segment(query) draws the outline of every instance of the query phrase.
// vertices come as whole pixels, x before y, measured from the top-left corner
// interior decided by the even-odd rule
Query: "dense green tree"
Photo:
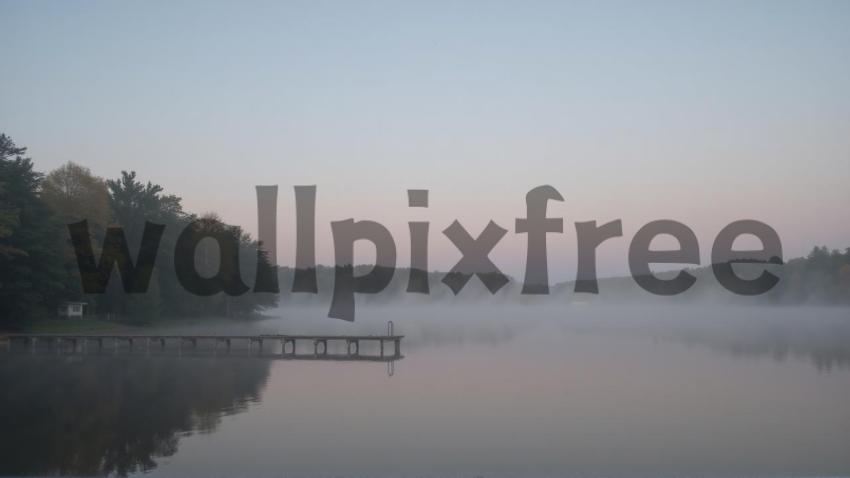
[[[257,253],[260,249],[259,244],[239,226],[225,224],[217,215],[206,215],[202,223],[204,228],[225,231],[239,247],[239,265],[242,278],[249,284],[256,278],[258,269],[264,273],[276,274],[265,253]],[[260,308],[278,306],[278,294],[248,292],[242,295],[232,297],[222,293],[216,295],[217,302],[210,313],[232,317],[247,316],[255,312]],[[216,256],[215,251],[204,251],[205,257]],[[212,274],[213,270],[206,270],[207,274]],[[210,248],[211,244],[207,243],[204,247]],[[217,265],[217,261],[213,259],[212,264]]]
[[[18,214],[18,210],[4,201],[0,205],[0,257],[5,258],[9,258],[14,255],[22,254],[24,252],[8,243],[4,240],[10,237],[19,224]],[[2,177],[0,180],[0,198],[4,197],[4,190]]]
[[[144,226],[146,220],[166,225],[177,224],[185,224],[187,216],[182,209],[181,198],[177,196],[163,194],[163,188],[159,185],[150,182],[144,183],[136,179],[136,171],[122,171],[121,177],[115,180],[106,180],[109,192],[109,201],[116,223],[122,226],[129,237],[139,237]]]
[[[209,213],[191,222],[188,226],[190,233],[202,239],[198,242],[194,252],[194,267],[200,277],[214,277],[222,267],[220,249],[213,237],[236,244],[238,248],[238,266],[243,282],[250,284],[255,277],[258,269],[272,274],[276,273],[264,254],[258,254],[258,245],[241,227],[226,224],[215,213]],[[204,297],[193,295],[183,291],[185,295],[174,303],[174,313],[181,315],[189,315],[196,316],[209,315],[233,317],[244,317],[256,312],[263,307],[272,307],[277,305],[277,294],[247,292],[237,296],[231,296],[223,292]],[[228,262],[224,268],[237,267],[232,263]]]
[[[115,224],[123,229],[131,251],[135,254],[140,244],[146,221],[166,225],[166,229],[159,246],[154,273],[148,291],[142,294],[126,294],[121,287],[117,277],[112,277],[106,293],[101,299],[100,304],[104,312],[116,314],[138,320],[145,320],[163,315],[173,315],[175,302],[184,297],[180,290],[173,269],[173,252],[176,238],[182,228],[188,223],[189,217],[182,209],[180,197],[164,194],[162,186],[149,182],[143,183],[136,178],[136,172],[122,171],[120,178],[106,181],[108,192],[108,201]]]
[[[167,226],[159,246],[155,268],[148,291],[144,294],[125,294],[115,278],[111,281],[102,307],[107,311],[142,320],[157,316],[169,317],[180,316],[246,316],[277,304],[277,294],[257,294],[250,292],[235,297],[222,293],[201,297],[188,292],[179,281],[174,266],[174,253],[177,239],[187,226],[195,228],[194,233],[201,235],[212,233],[227,236],[238,244],[240,272],[244,280],[250,284],[256,274],[258,261],[262,270],[272,270],[265,255],[258,253],[258,244],[239,227],[226,224],[215,214],[209,214],[200,219],[183,211],[180,197],[165,194],[162,187],[151,182],[143,183],[136,178],[136,173],[124,171],[119,179],[106,181],[109,192],[109,202],[115,222],[124,229],[131,251],[137,250],[146,220]],[[219,266],[218,250],[208,241],[201,241],[195,252],[195,266],[202,276],[214,275]]]
[[[45,315],[61,296],[63,290],[61,253],[56,240],[61,233],[60,225],[52,215],[51,210],[39,196],[39,192],[43,176],[34,170],[31,159],[24,156],[27,148],[19,147],[6,135],[0,133],[0,321],[8,323],[39,315]]]

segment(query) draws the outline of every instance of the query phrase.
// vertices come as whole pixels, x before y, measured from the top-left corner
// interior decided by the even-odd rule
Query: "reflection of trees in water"
[[[724,350],[737,357],[752,358],[769,357],[778,362],[782,362],[791,357],[798,357],[807,358],[818,370],[826,372],[836,369],[850,369],[850,343],[834,343],[830,340],[811,342],[802,340],[796,341],[792,338],[750,337],[731,339],[709,334],[701,335],[697,333],[683,333],[675,338],[682,342],[707,345],[717,349]]]
[[[819,321],[815,320],[775,321],[747,321],[744,316],[733,320],[690,320],[683,318],[672,320],[632,320],[628,322],[597,324],[564,324],[560,327],[567,332],[588,332],[651,337],[657,340],[665,340],[689,345],[706,346],[740,358],[753,358],[768,357],[777,362],[795,358],[809,360],[818,370],[826,372],[836,369],[850,369],[850,321]]]
[[[240,359],[97,357],[39,357],[6,355],[0,361],[0,382],[4,390],[0,394],[0,475],[65,474],[78,475],[111,474],[125,475],[131,472],[149,470],[156,466],[155,458],[173,455],[176,451],[180,435],[194,431],[207,432],[214,430],[223,415],[241,412],[251,403],[257,401],[268,376],[269,362],[255,359]]]
[[[847,326],[839,327],[826,326],[822,329],[811,330],[805,327],[786,324],[760,328],[752,327],[741,330],[705,327],[681,327],[667,331],[666,336],[674,340],[691,344],[707,345],[715,349],[726,351],[734,356],[751,358],[768,357],[779,362],[795,357],[808,359],[818,370],[827,371],[850,368],[850,331]]]

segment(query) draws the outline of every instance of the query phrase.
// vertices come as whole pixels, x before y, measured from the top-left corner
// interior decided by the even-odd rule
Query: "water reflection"
[[[485,476],[579,476],[737,476],[846,475],[850,468],[850,324],[842,310],[823,309],[569,308],[504,307],[443,311],[433,308],[374,308],[357,324],[328,323],[304,312],[296,321],[287,317],[252,324],[252,333],[276,333],[297,330],[313,333],[370,333],[395,318],[397,332],[405,335],[405,360],[383,363],[272,359],[280,350],[270,347],[265,356],[236,351],[224,358],[199,350],[196,356],[108,354],[104,356],[0,353],[0,474],[149,474],[153,476]]]
[[[838,309],[816,308],[772,309],[768,308],[734,309],[717,308],[709,313],[693,308],[659,308],[645,310],[633,309],[630,317],[614,320],[601,315],[589,316],[587,320],[562,322],[561,327],[564,334],[589,333],[624,336],[642,337],[708,348],[739,358],[752,359],[767,358],[777,362],[805,360],[822,372],[829,372],[835,369],[850,369],[850,321],[845,317],[846,311]]]
[[[269,374],[269,362],[250,358],[230,358],[226,359],[155,357],[148,358],[80,356],[59,357],[6,354],[0,361],[0,381],[4,390],[0,396],[0,475],[79,475],[126,474],[156,468],[158,458],[175,455],[181,437],[194,432],[209,433],[216,429],[222,416],[242,412],[259,399]]]

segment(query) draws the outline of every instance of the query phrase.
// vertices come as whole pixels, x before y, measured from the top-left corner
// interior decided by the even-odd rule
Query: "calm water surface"
[[[386,476],[667,475],[773,476],[850,474],[850,315],[842,309],[642,308],[602,307],[562,309],[530,307],[372,308],[354,325],[323,318],[324,310],[285,311],[282,318],[251,324],[252,332],[381,333],[388,318],[407,336],[391,376],[383,363],[299,362],[235,353],[228,357],[119,355],[113,356],[7,353],[0,356],[0,474],[99,474],[171,476]],[[233,332],[230,325],[204,331]]]

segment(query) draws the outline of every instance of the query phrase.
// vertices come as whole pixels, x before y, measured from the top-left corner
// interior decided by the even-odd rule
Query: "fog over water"
[[[29,426],[63,431],[61,445],[28,443],[26,437],[0,432],[3,454],[18,453],[15,460],[0,459],[0,472],[135,473],[145,471],[155,476],[249,475],[254,476],[403,476],[690,475],[713,476],[838,475],[850,473],[850,321],[841,308],[570,305],[557,306],[469,305],[424,306],[363,304],[354,324],[327,318],[325,307],[285,307],[269,314],[280,316],[241,324],[187,325],[166,331],[218,333],[385,333],[387,320],[393,320],[396,333],[404,334],[401,359],[391,364],[281,360],[274,357],[280,345],[267,346],[262,357],[237,350],[227,357],[207,354],[101,357],[16,354],[1,363],[0,380],[22,392],[4,394],[3,423],[17,424],[17,414],[41,400],[40,413],[28,413]],[[69,405],[65,388],[72,380],[77,383]],[[83,460],[99,454],[106,456],[103,462]]]

